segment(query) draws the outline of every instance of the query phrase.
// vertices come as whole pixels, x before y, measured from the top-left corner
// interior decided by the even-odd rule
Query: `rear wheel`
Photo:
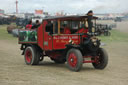
[[[29,46],[25,49],[24,60],[25,58],[25,63],[29,65],[37,65],[39,63],[40,59],[39,54],[36,50],[36,48],[31,46]]]
[[[91,64],[95,67],[93,68],[99,69],[103,69],[107,66],[108,62],[108,55],[105,49],[101,48],[100,48],[96,57],[95,56],[96,62]],[[91,59],[94,60],[94,58]]]
[[[66,58],[67,62],[67,66],[70,70],[75,71],[77,72],[78,70],[79,72],[83,64],[83,57],[81,53],[78,49],[70,49],[67,54]]]

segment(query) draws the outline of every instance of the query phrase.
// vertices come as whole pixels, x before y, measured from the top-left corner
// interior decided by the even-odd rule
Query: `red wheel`
[[[36,51],[35,47],[30,46],[26,48],[25,51],[24,57],[25,61],[26,64],[31,65],[29,64],[33,65],[37,65],[39,63],[40,59],[40,57],[38,51]]]
[[[28,49],[27,51],[26,49],[25,59],[27,64],[30,64],[32,59],[32,53],[30,49]]]
[[[77,58],[75,54],[74,53],[70,53],[69,56],[68,61],[71,66],[74,67],[77,65]]]
[[[68,68],[73,71],[79,71],[81,69],[83,62],[83,57],[81,53],[78,49],[70,49],[68,52],[66,57],[67,63]]]
[[[101,48],[98,50],[98,53],[96,58],[95,56],[96,62],[91,64],[95,67],[93,68],[99,69],[103,69],[107,66],[108,62],[108,55],[105,49]],[[94,58],[91,59],[94,60]]]

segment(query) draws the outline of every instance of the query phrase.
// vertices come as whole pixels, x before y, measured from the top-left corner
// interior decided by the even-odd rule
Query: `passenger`
[[[77,33],[79,34],[80,33],[87,33],[88,31],[88,30],[85,26],[81,26],[83,27],[76,32]],[[81,36],[84,38],[88,36],[86,35]]]
[[[65,25],[64,28],[64,34],[71,34],[71,32],[69,28]]]
[[[29,31],[32,27],[32,21],[28,21],[30,22],[26,25],[26,29],[29,29]]]
[[[40,24],[39,20],[36,20],[36,24],[32,26],[32,29],[35,29],[39,27],[40,25]]]
[[[84,24],[83,23],[81,29],[80,29],[75,33],[87,33],[88,31],[88,30]]]
[[[88,29],[82,28],[80,29],[75,33],[87,33],[88,31]]]

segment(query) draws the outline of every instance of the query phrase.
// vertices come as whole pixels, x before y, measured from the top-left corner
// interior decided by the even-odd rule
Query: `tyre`
[[[103,69],[107,66],[108,62],[108,55],[105,49],[101,48],[98,50],[98,54],[96,55],[99,55],[95,58],[96,60],[96,62],[91,64],[95,67],[93,68],[99,69]],[[94,60],[93,58],[92,60]]]
[[[39,64],[40,59],[39,54],[36,50],[36,48],[31,46],[29,46],[25,49],[24,60],[25,58],[25,63],[28,65],[35,65]]]
[[[78,49],[70,49],[67,53],[66,59],[67,63],[67,67],[71,70],[77,72],[78,70],[79,72],[83,64],[83,57],[81,53]]]

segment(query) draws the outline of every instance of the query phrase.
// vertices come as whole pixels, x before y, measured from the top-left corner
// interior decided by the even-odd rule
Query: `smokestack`
[[[16,14],[18,14],[18,1],[16,0]]]

